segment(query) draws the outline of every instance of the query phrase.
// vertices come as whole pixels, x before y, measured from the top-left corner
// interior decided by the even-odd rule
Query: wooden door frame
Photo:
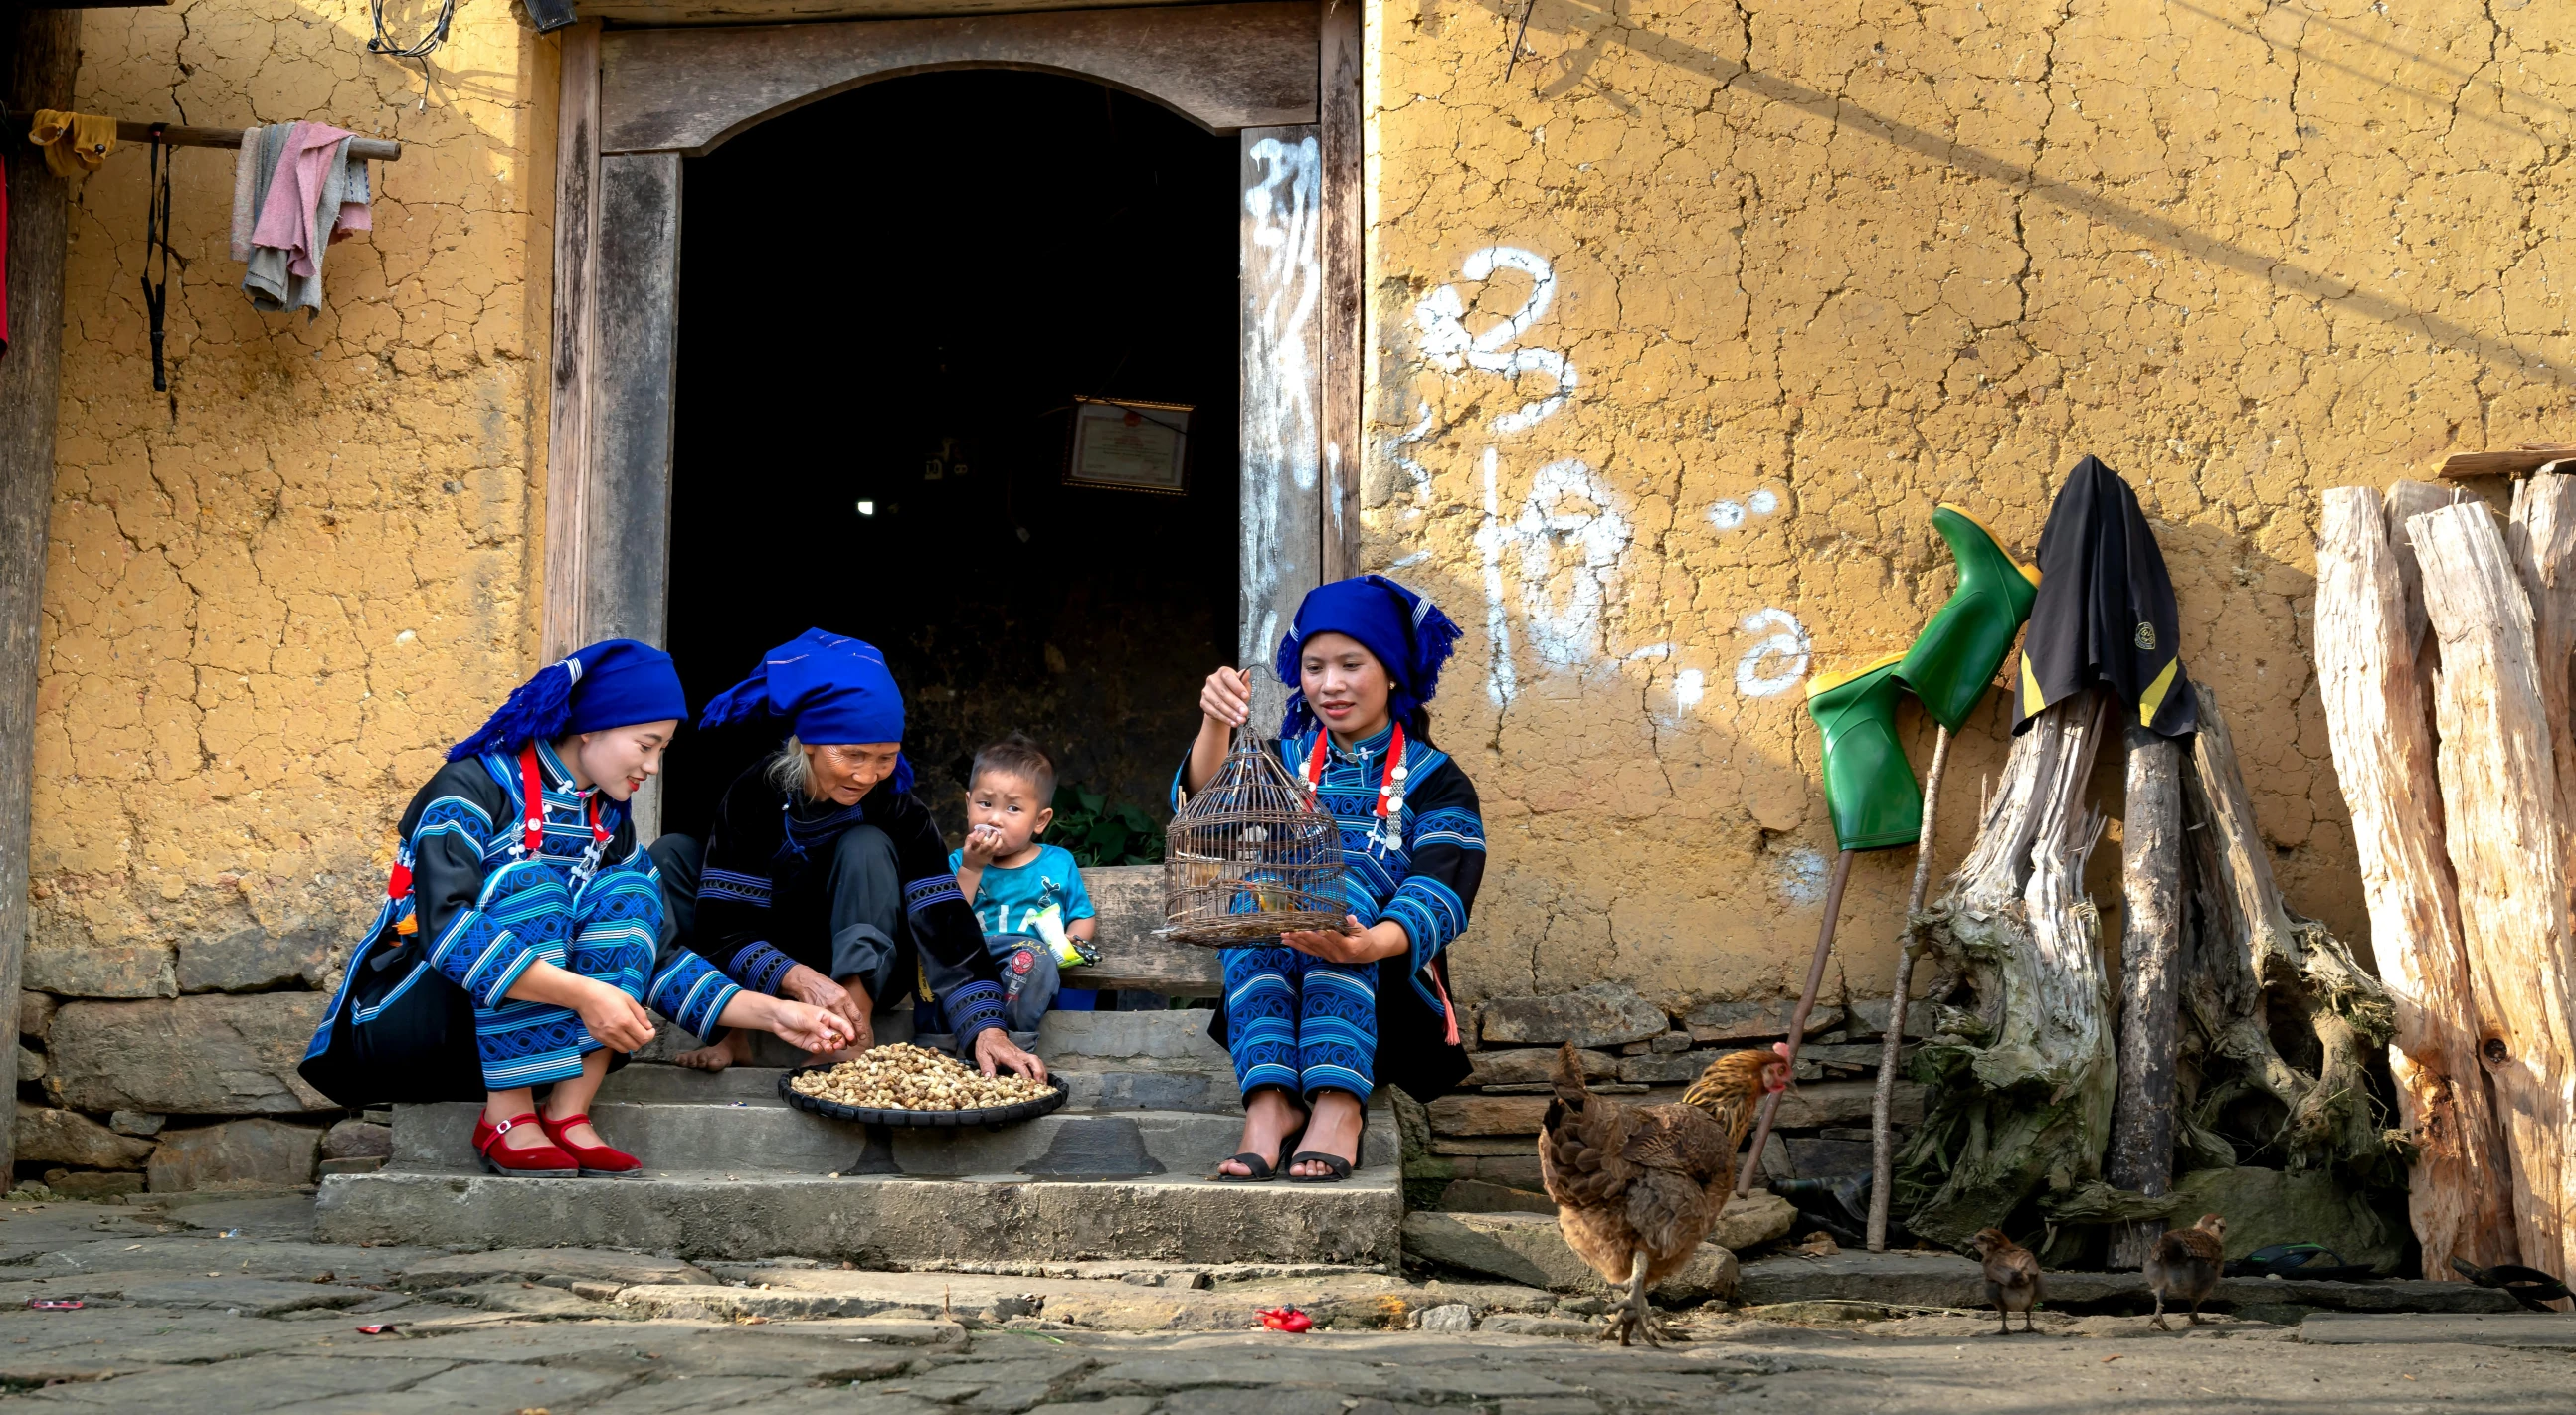
[[[599,638],[624,636],[666,646],[680,267],[681,163],[776,115],[867,82],[941,68],[1028,68],[1090,79],[1167,106],[1208,130],[1238,135],[1245,204],[1241,216],[1242,555],[1238,613],[1241,661],[1259,683],[1278,636],[1309,587],[1358,570],[1364,235],[1359,10],[1352,0],[1187,6],[710,29],[603,31],[593,20],[562,33],[541,651],[549,660]],[[1255,711],[1274,716],[1284,690],[1263,689]],[[637,811],[649,839],[658,815],[648,800]],[[694,86],[684,102],[671,98],[678,75]],[[1309,34],[1314,85],[1301,82]]]

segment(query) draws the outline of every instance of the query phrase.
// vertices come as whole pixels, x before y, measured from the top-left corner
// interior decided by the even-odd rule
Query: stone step
[[[1066,1260],[1128,1258],[1186,1262],[1303,1262],[1392,1263],[1398,1260],[1403,1206],[1397,1170],[1381,1163],[1340,1184],[1221,1184],[1194,1177],[1053,1183],[1009,1176],[943,1180],[888,1176],[835,1179],[765,1173],[691,1173],[636,1180],[539,1180],[398,1170],[324,1179],[316,1205],[316,1238],[326,1243],[399,1243],[471,1249],[568,1245],[646,1250],[712,1261],[794,1256],[877,1265],[953,1260]]]
[[[601,1101],[590,1112],[607,1141],[636,1155],[652,1171],[790,1175],[865,1174],[1107,1177],[1207,1175],[1238,1147],[1242,1122],[1237,1116],[1180,1111],[1057,1112],[1011,1126],[962,1128],[868,1127],[791,1109],[771,1093],[767,1098],[692,1103]],[[470,1141],[481,1108],[470,1102],[394,1106],[392,1169],[416,1172],[480,1172]],[[1380,1102],[1363,1139],[1365,1164],[1389,1168],[1397,1163],[1398,1129],[1391,1111]]]

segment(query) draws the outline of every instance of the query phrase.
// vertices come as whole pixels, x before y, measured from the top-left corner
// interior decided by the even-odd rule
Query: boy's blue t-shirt
[[[1041,843],[1036,859],[1013,869],[990,864],[983,869],[972,904],[992,953],[1001,957],[1016,948],[1018,939],[1038,937],[1035,920],[1051,904],[1058,906],[1063,924],[1096,916],[1093,904],[1084,888],[1078,867],[1069,850]],[[962,866],[962,850],[950,852],[949,864],[952,871]]]

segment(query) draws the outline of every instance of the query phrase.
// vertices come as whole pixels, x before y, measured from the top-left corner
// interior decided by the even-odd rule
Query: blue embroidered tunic
[[[954,1029],[960,1054],[970,1056],[976,1035],[1004,1024],[1004,1000],[998,965],[988,953],[976,915],[959,889],[935,820],[920,799],[888,778],[852,806],[789,800],[757,765],[739,776],[724,796],[709,836],[692,947],[760,991],[775,993],[786,972],[799,961],[828,975],[831,929],[820,890],[800,887],[831,860],[835,841],[862,822],[883,831],[896,848],[904,911],[923,977]]]
[[[400,926],[407,911],[426,945],[429,965],[468,995],[475,1009],[476,1039],[488,1087],[497,1091],[577,1074],[582,1055],[600,1046],[568,1009],[506,997],[510,988],[539,960],[611,983],[694,1034],[705,1035],[740,988],[705,960],[683,949],[657,971],[655,966],[662,916],[659,876],[649,854],[638,848],[627,804],[600,797],[598,821],[610,838],[596,847],[588,813],[593,792],[576,789],[569,772],[548,744],[539,743],[543,836],[535,854],[525,852],[522,774],[516,757],[488,754],[448,764],[417,794],[402,823],[401,861],[412,873],[411,899],[389,905],[384,927]]]
[[[1422,1100],[1443,1093],[1470,1069],[1463,1053],[1448,1037],[1451,1020],[1445,982],[1445,952],[1468,924],[1486,864],[1486,841],[1476,790],[1448,754],[1408,733],[1404,753],[1403,805],[1394,811],[1391,833],[1376,814],[1392,741],[1391,726],[1348,748],[1329,744],[1317,795],[1320,808],[1339,822],[1348,910],[1366,927],[1390,920],[1402,926],[1410,951],[1379,963],[1376,1080],[1395,1083]],[[1301,777],[1312,757],[1319,727],[1271,743],[1290,775]],[[1175,773],[1171,808],[1181,805],[1183,774]],[[1222,1006],[1210,1034],[1227,1041]]]

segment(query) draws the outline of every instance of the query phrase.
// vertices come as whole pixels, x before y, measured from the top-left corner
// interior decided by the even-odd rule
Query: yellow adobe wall
[[[1667,1004],[1795,986],[1830,850],[1798,679],[1902,646],[1950,585],[1926,518],[1935,499],[1961,500],[2027,552],[2063,468],[2089,450],[2128,474],[2164,530],[2185,608],[2187,661],[2226,700],[2290,902],[2358,937],[2353,867],[2306,662],[2310,514],[2318,488],[2418,469],[2434,451],[2564,433],[2565,309],[2555,284],[2568,20],[2554,7],[2427,0],[2396,18],[2358,0],[2304,8],[1999,0],[1743,11],[1722,0],[1599,8],[1539,0],[1512,75],[1504,4],[1375,5],[1366,12],[1371,113],[1372,413],[1365,452],[1369,560],[1431,587],[1472,632],[1439,706],[1442,734],[1484,790],[1496,865],[1457,979],[1470,997],[1628,979]],[[318,117],[415,144],[378,175],[377,231],[336,248],[321,320],[252,314],[224,252],[229,158],[180,154],[172,400],[151,394],[139,298],[144,164],[128,153],[86,184],[76,209],[38,755],[33,982],[91,995],[164,991],[173,949],[252,925],[283,934],[366,907],[406,793],[532,657],[552,54],[500,0],[465,0],[421,111],[417,68],[364,54],[365,8],[197,4],[88,14],[81,106],[222,124]],[[1855,992],[1883,988],[1906,853],[1864,861],[1845,936]],[[2001,751],[1991,723],[1963,741],[1942,827],[1958,843]]]
[[[1443,736],[1481,785],[1496,865],[1458,976],[1468,996],[1549,992],[1621,977],[1667,1004],[1796,988],[1833,847],[1799,677],[1901,650],[1953,583],[1928,517],[1937,500],[1960,501],[2028,556],[2063,472],[2088,451],[2125,473],[2158,524],[2182,603],[2186,663],[2225,703],[2288,902],[2362,941],[2356,870],[2309,664],[2313,511],[2321,488],[2422,473],[2435,452],[2569,435],[2565,131],[2576,72],[2576,11],[2540,4],[2083,0],[1745,5],[1733,0],[1537,1],[1516,71],[1504,72],[1517,3],[1376,4],[1368,14],[1373,362],[1366,491],[1367,560],[1428,585],[1472,631],[1439,704]],[[1911,850],[1864,857],[1842,935],[1853,994],[1885,993]],[[2001,754],[2001,696],[1961,744],[1940,824],[1954,863]],[[2093,860],[2097,900],[2117,911],[2117,824]]]
[[[153,393],[141,292],[147,156],[127,149],[76,189],[68,264],[58,467],[46,577],[34,803],[34,942],[28,984],[104,996],[167,993],[172,950],[254,925],[341,952],[336,919],[372,908],[396,816],[449,740],[530,667],[544,408],[545,262],[551,183],[553,55],[502,0],[465,0],[424,88],[420,65],[369,56],[363,0],[182,0],[169,8],[87,11],[77,101],[81,110],[219,126],[312,119],[405,141],[404,159],[375,165],[374,230],[331,249],[321,317],[254,313],[227,252],[233,153],[191,149],[175,154],[174,269],[167,324],[171,392]]]

